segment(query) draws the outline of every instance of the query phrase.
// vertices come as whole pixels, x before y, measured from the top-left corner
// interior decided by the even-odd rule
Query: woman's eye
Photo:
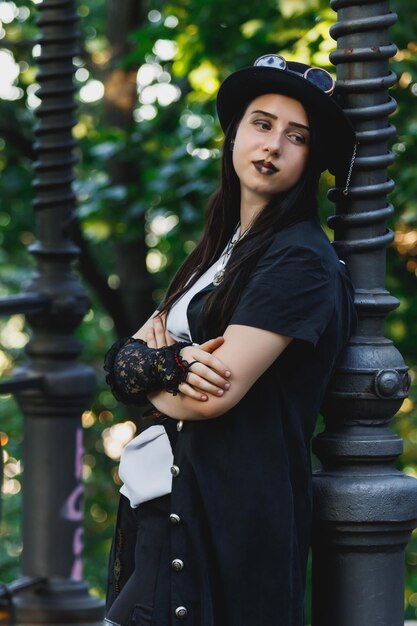
[[[298,143],[302,144],[306,143],[306,138],[303,134],[297,133],[289,133],[288,137],[296,143]]]
[[[269,130],[270,128],[270,123],[264,120],[257,120],[254,122],[255,126],[256,126],[262,130]]]

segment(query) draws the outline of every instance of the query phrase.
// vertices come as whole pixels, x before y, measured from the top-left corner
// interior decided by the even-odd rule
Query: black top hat
[[[356,143],[355,131],[344,112],[337,102],[333,92],[334,82],[330,74],[320,68],[312,68],[306,64],[295,62],[287,62],[280,55],[267,55],[256,60],[254,66],[241,69],[227,77],[220,87],[217,98],[217,110],[221,126],[225,132],[236,115],[243,112],[251,101],[262,94],[275,93],[286,95],[295,99],[302,103],[308,115],[313,117],[317,125],[320,156],[320,166],[322,171],[329,169],[332,173],[342,177],[345,182],[348,178],[355,153]]]

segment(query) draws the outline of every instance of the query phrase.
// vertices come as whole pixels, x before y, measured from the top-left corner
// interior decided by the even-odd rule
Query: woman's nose
[[[268,135],[264,144],[264,150],[270,154],[275,156],[280,154],[281,150],[281,144],[282,138],[280,133],[272,133]]]

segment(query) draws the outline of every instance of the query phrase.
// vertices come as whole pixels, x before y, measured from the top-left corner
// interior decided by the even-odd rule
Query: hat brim
[[[334,95],[328,96],[320,89],[301,76],[290,71],[261,66],[254,66],[239,70],[225,79],[219,90],[217,98],[217,110],[220,123],[225,133],[238,113],[243,112],[252,100],[267,93],[276,93],[291,97],[302,103],[308,115],[313,117],[316,122],[319,136],[320,166],[322,171],[327,169],[333,174],[346,177],[350,164],[356,140],[354,129],[342,109],[337,103]]]

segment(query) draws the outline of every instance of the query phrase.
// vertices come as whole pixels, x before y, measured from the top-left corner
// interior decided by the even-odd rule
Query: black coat
[[[340,261],[317,221],[310,220],[292,226],[277,234],[252,273],[230,323],[254,326],[292,337],[292,342],[235,407],[219,418],[185,423],[179,433],[176,428],[177,422],[169,418],[163,422],[171,439],[178,475],[173,478],[172,494],[159,499],[162,508],[159,515],[160,541],[152,565],[146,565],[153,586],[145,603],[139,588],[118,605],[125,608],[123,615],[130,619],[133,606],[137,606],[133,621],[137,626],[183,624],[191,626],[304,626],[303,601],[307,557],[310,540],[312,497],[310,451],[309,446],[324,394],[339,357],[356,323],[352,285],[345,266]],[[140,527],[141,506],[145,514],[154,503],[141,505],[134,513],[124,502],[119,515],[118,529],[131,526],[131,541],[125,541],[118,555],[125,565],[118,584],[122,588],[134,566],[126,564],[133,555],[137,519]],[[201,308],[213,284],[194,296],[188,308],[189,324],[193,341],[200,343],[208,339],[199,323]],[[112,551],[109,604],[114,600],[114,555]],[[143,550],[137,554],[136,572],[144,561]],[[117,623],[117,612],[109,610],[109,619]]]

